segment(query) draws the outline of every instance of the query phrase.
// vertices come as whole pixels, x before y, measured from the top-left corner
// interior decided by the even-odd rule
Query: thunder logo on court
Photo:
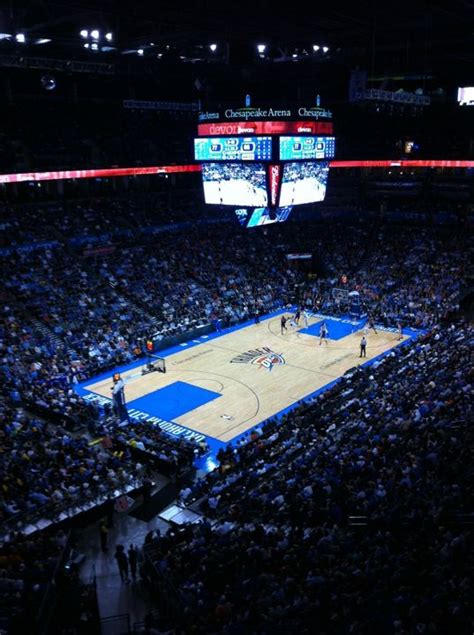
[[[258,365],[261,367],[269,368],[275,365],[280,365],[285,364],[285,360],[282,355],[274,352],[268,347],[260,347],[262,348],[253,349],[238,355],[229,361],[232,363],[249,363]]]

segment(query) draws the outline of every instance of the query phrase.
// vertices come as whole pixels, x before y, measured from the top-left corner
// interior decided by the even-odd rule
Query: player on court
[[[299,325],[299,321],[301,316],[301,310],[298,308],[296,311],[294,318],[294,323],[295,321],[296,325]]]
[[[323,339],[325,342],[327,346],[328,344],[329,332],[325,322],[323,322],[320,327],[320,338],[319,345],[321,346]]]
[[[286,325],[287,319],[285,315],[282,315],[281,318],[281,333],[283,336],[283,332],[286,331],[287,331],[287,329]]]
[[[309,323],[308,318],[309,320],[309,315],[307,310],[305,308],[302,313],[303,320],[305,325],[305,328],[308,328]]]
[[[373,330],[376,335],[377,335],[377,330],[376,330],[373,318],[370,316],[368,319],[368,328]]]
[[[398,337],[398,341],[401,341],[403,337],[402,326],[401,322],[399,322],[397,323]]]

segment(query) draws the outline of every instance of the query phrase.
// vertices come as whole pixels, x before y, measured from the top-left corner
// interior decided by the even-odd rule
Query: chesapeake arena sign
[[[274,120],[303,118],[319,120],[324,119],[328,120],[332,119],[332,111],[318,106],[302,107],[286,109],[251,107],[245,107],[236,109],[228,108],[221,112],[217,111],[213,112],[201,112],[199,115],[199,122],[212,121],[239,120],[244,121],[260,119]]]

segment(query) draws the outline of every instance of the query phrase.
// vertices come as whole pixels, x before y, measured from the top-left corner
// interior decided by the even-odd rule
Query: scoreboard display
[[[220,109],[200,113],[197,135],[194,139],[194,159],[200,161],[205,202],[211,205],[234,206],[235,215],[242,226],[251,228],[274,223],[285,222],[290,216],[293,206],[322,202],[326,194],[330,160],[335,157],[335,138],[331,111],[320,106],[318,95],[315,105],[288,105],[276,107],[262,106],[256,107],[250,106],[250,97],[246,96],[246,107]]]
[[[335,154],[335,137],[305,136],[281,136],[279,140],[279,160],[291,160],[326,159],[334,158]]]
[[[198,138],[194,139],[195,160],[200,161],[252,161],[271,160],[272,156],[272,140],[270,136],[250,136],[248,137],[230,137]]]

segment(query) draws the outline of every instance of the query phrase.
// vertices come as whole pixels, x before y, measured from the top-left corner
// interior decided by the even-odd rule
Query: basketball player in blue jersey
[[[320,338],[319,345],[321,346],[323,339],[325,342],[328,346],[328,342],[329,332],[325,322],[323,322],[320,327]]]

